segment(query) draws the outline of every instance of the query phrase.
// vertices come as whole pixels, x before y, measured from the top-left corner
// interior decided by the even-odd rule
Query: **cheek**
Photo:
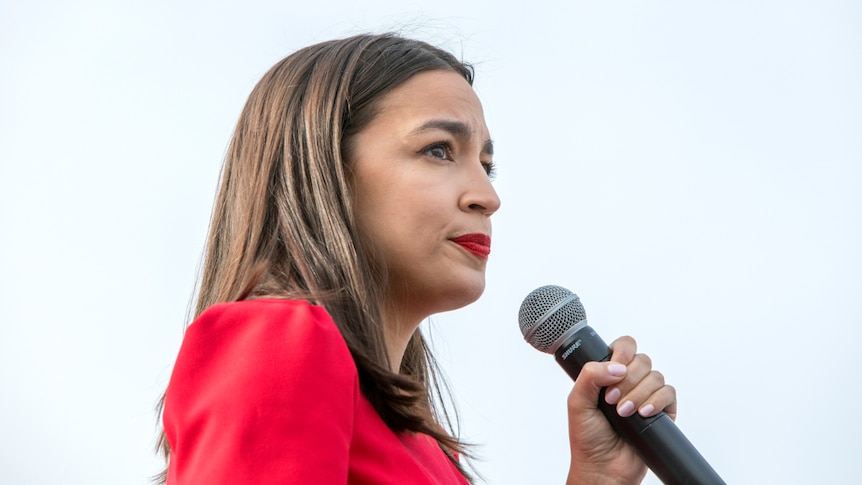
[[[382,254],[390,264],[402,264],[406,260],[420,261],[434,256],[447,236],[446,232],[453,219],[451,193],[444,184],[435,183],[434,178],[427,173],[418,172],[414,169],[408,172],[400,172],[389,169],[386,174],[378,173],[373,176],[357,177],[354,207],[360,231]]]
[[[366,233],[390,264],[397,267],[402,271],[411,266],[420,266],[437,258],[446,236],[444,219],[440,214],[426,208],[416,210],[407,205],[388,206],[388,210],[379,212],[373,221],[369,219]]]

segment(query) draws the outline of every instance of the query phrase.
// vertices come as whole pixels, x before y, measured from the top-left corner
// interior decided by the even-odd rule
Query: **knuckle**
[[[652,368],[652,361],[650,357],[646,354],[637,354],[636,359],[638,360],[644,365],[648,368]]]
[[[666,392],[668,392],[673,399],[673,400],[677,400],[676,399],[677,392],[674,386],[670,385],[665,385]]]
[[[626,335],[618,338],[614,341],[611,345],[612,350],[616,350],[631,349],[632,353],[636,352],[637,344],[634,338],[630,336]]]
[[[582,377],[591,377],[595,375],[600,369],[601,364],[598,362],[588,362],[583,365],[580,372],[579,379]]]

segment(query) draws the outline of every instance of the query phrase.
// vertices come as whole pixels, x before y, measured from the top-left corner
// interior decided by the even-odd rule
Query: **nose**
[[[483,169],[479,169],[479,174],[472,174],[463,193],[460,203],[461,209],[468,212],[479,212],[489,217],[499,209],[501,202],[499,197],[490,179],[485,173]]]

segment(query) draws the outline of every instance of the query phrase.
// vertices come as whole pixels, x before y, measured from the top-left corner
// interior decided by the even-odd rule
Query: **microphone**
[[[574,381],[585,363],[593,361],[609,361],[611,354],[609,347],[588,324],[584,309],[577,295],[560,286],[548,285],[533,290],[524,300],[519,311],[519,326],[526,341],[539,351],[555,355],[556,360]],[[605,388],[600,391],[598,406],[618,434],[631,444],[643,461],[664,484],[721,485],[725,483],[665,413],[645,418],[636,413],[626,418],[619,416],[614,406],[604,402]]]

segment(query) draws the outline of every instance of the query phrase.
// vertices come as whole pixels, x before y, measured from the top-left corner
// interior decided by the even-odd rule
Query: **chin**
[[[484,278],[480,280],[463,285],[455,291],[448,294],[446,300],[451,305],[445,311],[455,310],[466,306],[478,300],[484,292],[485,286]]]
[[[429,279],[398,279],[390,282],[396,292],[394,296],[396,301],[403,298],[403,302],[427,316],[454,310],[467,306],[480,298],[485,288],[485,276],[484,271],[459,271],[447,273],[449,277]],[[442,273],[438,271],[437,276]]]

